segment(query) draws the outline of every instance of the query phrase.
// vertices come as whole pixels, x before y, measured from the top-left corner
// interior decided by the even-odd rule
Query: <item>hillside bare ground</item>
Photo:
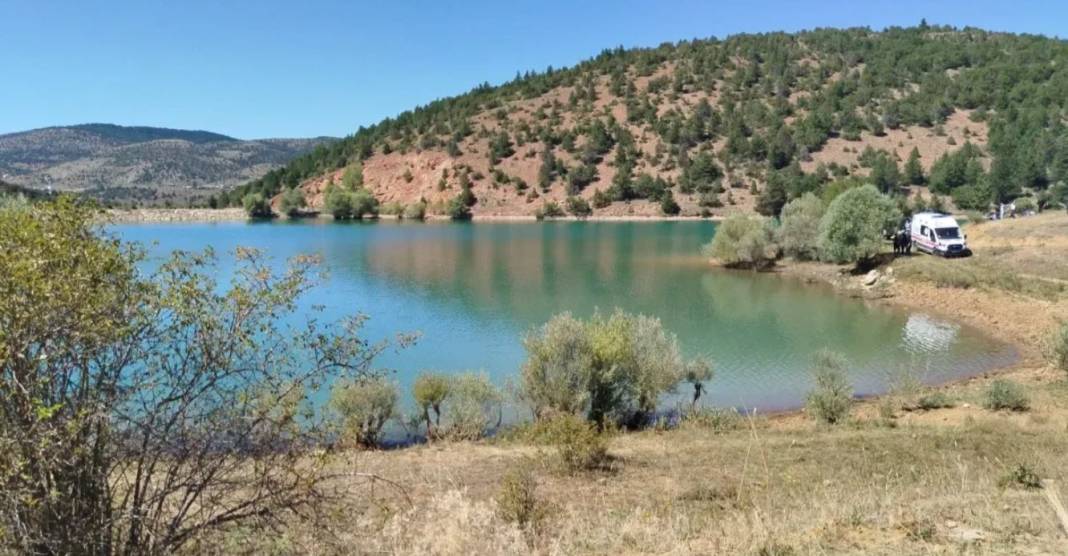
[[[211,541],[232,550],[287,553],[586,554],[1068,554],[1068,536],[1045,497],[1044,487],[1068,498],[1068,472],[1062,464],[1068,445],[1068,377],[1044,365],[1041,344],[1057,319],[1068,316],[1068,293],[1054,285],[1064,280],[1068,246],[1068,215],[1049,215],[969,226],[966,233],[977,254],[972,259],[948,260],[917,256],[892,262],[896,278],[874,301],[934,312],[966,322],[1018,347],[1022,357],[1016,366],[988,376],[925,390],[944,394],[952,407],[917,411],[902,394],[861,402],[848,425],[818,426],[802,413],[729,419],[704,425],[690,422],[676,429],[614,435],[608,445],[614,459],[610,471],[565,475],[552,466],[550,449],[507,438],[475,443],[442,443],[389,451],[342,453],[336,463],[339,473],[362,473],[339,480],[338,486],[352,497],[339,505],[328,535],[297,523],[273,537],[252,537],[239,530]],[[530,468],[536,481],[535,500],[545,518],[523,529],[501,518],[499,504],[502,481],[518,467]],[[995,375],[1022,383],[1032,403],[1028,412],[996,412],[982,408],[985,390]],[[815,278],[841,277],[840,268],[799,266],[786,269],[786,275]],[[1021,468],[1043,480],[1043,488],[1027,488]],[[403,486],[401,490],[381,481],[367,482],[372,475]],[[972,280],[944,280],[964,273]]]

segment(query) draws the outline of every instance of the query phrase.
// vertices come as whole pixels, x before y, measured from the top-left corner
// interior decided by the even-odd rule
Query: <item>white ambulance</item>
[[[913,215],[909,225],[909,232],[913,247],[919,250],[944,257],[967,256],[971,254],[966,243],[966,238],[957,222],[953,217],[946,214],[934,212],[924,212]]]

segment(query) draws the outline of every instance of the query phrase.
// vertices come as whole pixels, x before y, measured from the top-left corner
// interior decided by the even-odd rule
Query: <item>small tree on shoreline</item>
[[[705,252],[725,266],[735,268],[748,268],[758,270],[766,269],[773,266],[778,257],[779,247],[775,242],[774,231],[770,221],[761,217],[742,215],[733,215],[718,225],[712,240],[705,248]]]
[[[828,261],[840,264],[848,263],[863,264],[883,251],[885,242],[884,236],[887,232],[896,229],[902,215],[893,200],[882,194],[872,184],[847,190],[832,201],[821,221],[820,226],[819,244],[821,256]]]
[[[529,357],[522,367],[521,398],[529,404],[536,418],[545,418],[557,414],[583,414],[599,426],[615,423],[639,426],[654,413],[662,395],[674,391],[680,382],[702,383],[710,377],[708,364],[700,360],[686,361],[682,356],[675,336],[663,329],[659,319],[640,315],[631,315],[618,310],[607,316],[597,313],[587,320],[579,320],[567,313],[557,315],[544,325],[531,331],[523,341]]]

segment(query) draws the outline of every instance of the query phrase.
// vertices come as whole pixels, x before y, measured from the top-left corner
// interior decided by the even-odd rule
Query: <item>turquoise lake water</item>
[[[778,276],[713,268],[700,256],[700,247],[715,234],[712,222],[419,223],[384,221],[363,223],[302,222],[118,225],[111,229],[124,239],[143,243],[153,258],[161,258],[174,249],[199,250],[210,245],[220,258],[220,274],[229,273],[230,253],[238,246],[264,249],[278,265],[296,254],[321,254],[330,279],[310,293],[305,303],[326,305],[326,319],[357,313],[369,315],[364,331],[369,340],[389,338],[400,332],[420,332],[417,345],[381,358],[380,365],[393,369],[404,392],[420,369],[485,371],[501,386],[516,378],[523,359],[522,334],[564,310],[585,317],[598,308],[607,312],[615,308],[656,316],[676,335],[687,355],[709,357],[716,369],[705,403],[765,410],[787,409],[801,405],[810,383],[807,371],[811,354],[824,346],[847,355],[856,392],[862,395],[884,391],[889,377],[904,368],[920,369],[924,381],[939,382],[976,374],[1010,363],[1015,357],[1013,350],[968,328],[923,314],[889,309],[838,296],[826,288]]]

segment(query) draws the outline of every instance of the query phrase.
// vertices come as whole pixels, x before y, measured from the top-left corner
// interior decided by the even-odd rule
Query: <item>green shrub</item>
[[[868,185],[862,187],[850,189],[841,194],[831,203],[821,221],[819,241],[821,256],[834,263],[858,263],[868,260],[883,251],[885,242],[884,237],[885,232],[896,228],[901,218],[901,213],[893,200],[879,192],[874,186]]]
[[[361,219],[367,216],[378,216],[378,200],[366,189],[358,189],[352,192],[332,184],[328,184],[324,194],[324,209],[336,219],[348,219],[352,218]]]
[[[295,187],[285,191],[282,195],[280,201],[280,210],[289,217],[294,217],[298,215],[300,211],[306,204],[304,196],[302,192],[299,188]]]
[[[317,386],[341,374],[349,378],[375,376],[375,358],[386,346],[368,342],[359,329],[362,319],[354,317],[323,326],[314,317],[301,324],[301,298],[319,275],[312,257],[294,257],[284,269],[272,270],[272,262],[255,249],[239,249],[224,273],[209,252],[177,252],[148,264],[143,249],[120,242],[99,224],[97,209],[62,195],[57,200],[24,206],[0,204],[0,291],[6,292],[0,307],[0,351],[5,371],[0,374],[0,485],[0,554],[132,554],[197,552],[202,540],[237,528],[260,530],[283,525],[282,515],[319,515],[317,503],[334,494],[326,459],[310,453],[338,431],[315,401]]]
[[[594,208],[605,208],[611,205],[613,201],[612,197],[608,194],[599,189],[594,192],[592,199]]]
[[[444,425],[438,429],[438,434],[454,440],[476,440],[486,435],[489,429],[500,424],[503,397],[498,389],[493,385],[485,374],[466,372],[450,377],[447,394],[442,405]]]
[[[814,382],[814,388],[808,393],[806,401],[806,409],[816,420],[828,424],[840,423],[848,417],[853,403],[853,392],[846,375],[847,362],[844,357],[837,353],[825,350],[821,350],[814,355],[812,371]]]
[[[566,214],[557,203],[553,201],[546,201],[541,208],[538,209],[535,213],[536,219],[541,220],[548,218],[557,218],[562,217]]]
[[[762,269],[772,266],[778,255],[778,247],[774,240],[774,231],[770,220],[755,216],[733,215],[720,224],[716,229],[712,242],[705,247],[706,253],[727,267]]]
[[[921,410],[932,410],[937,409],[950,408],[954,406],[954,404],[950,398],[941,392],[934,392],[922,396],[918,398],[915,407]]]
[[[498,516],[505,521],[514,523],[524,529],[538,530],[541,524],[548,516],[548,506],[537,497],[537,481],[529,464],[522,464],[506,473],[502,480],[496,498]]]
[[[1035,470],[1029,464],[1020,463],[1004,474],[999,480],[999,485],[1003,488],[1011,487],[1027,489],[1038,489],[1042,488],[1042,482],[1041,478]]]
[[[348,191],[342,189],[331,183],[327,185],[324,194],[324,210],[336,219],[344,219],[351,218],[352,214],[352,200]]]
[[[1068,322],[1062,322],[1050,337],[1047,347],[1047,358],[1051,366],[1062,371],[1068,372]]]
[[[965,218],[966,222],[964,224],[968,226],[978,226],[984,224],[988,221],[986,214],[979,211],[971,210],[965,212]]]
[[[274,215],[269,201],[262,195],[258,193],[253,193],[243,196],[242,203],[244,210],[249,217],[256,218],[269,218]]]
[[[342,176],[341,185],[345,190],[351,191],[363,186],[363,181],[362,166],[358,163],[347,166]]]
[[[703,192],[698,195],[698,206],[704,208],[719,208],[723,206],[723,203],[720,199],[718,194],[714,192]],[[731,193],[728,191],[728,199],[732,199]]]
[[[960,209],[979,211],[985,211],[989,209],[992,203],[993,194],[988,185],[984,183],[981,184],[969,185],[959,187],[953,190],[951,195],[954,202]]]
[[[588,202],[583,198],[576,196],[570,196],[566,199],[565,203],[567,210],[571,215],[581,218],[589,216],[593,212]]]
[[[530,405],[536,417],[542,418],[553,413],[575,414],[589,411],[590,399],[589,388],[593,362],[593,353],[587,336],[585,323],[566,313],[555,316],[539,330],[529,333],[524,340],[524,346],[527,352],[527,359],[521,370],[521,394],[525,402]]]
[[[359,219],[369,216],[377,216],[378,212],[378,200],[366,189],[359,189],[349,195],[351,196],[352,217]]]
[[[819,250],[819,238],[820,224],[826,208],[822,200],[811,192],[789,202],[784,206],[781,216],[781,224],[777,232],[778,241],[782,248],[784,254],[799,260],[814,260],[818,258]]]
[[[825,205],[829,206],[832,202],[845,192],[855,188],[861,187],[866,183],[859,178],[854,176],[849,176],[833,181],[824,187],[820,195]]]
[[[404,208],[402,204],[396,201],[392,201],[381,205],[380,212],[382,214],[401,217],[403,216]]]
[[[520,395],[540,419],[558,414],[584,414],[601,427],[608,422],[640,424],[654,411],[661,395],[675,390],[678,384],[703,362],[683,360],[675,335],[664,330],[658,319],[641,315],[630,315],[617,310],[608,317],[596,312],[588,321],[577,320],[568,313],[559,314],[523,338],[528,357],[522,368]]]
[[[418,201],[408,205],[404,208],[403,217],[410,220],[425,220],[427,209],[427,203],[424,201]]]
[[[341,429],[343,437],[347,438],[364,447],[377,447],[382,427],[394,416],[397,398],[396,386],[391,382],[383,378],[365,378],[352,381],[339,380],[331,390],[330,407],[341,417]]]
[[[670,192],[668,192],[662,196],[660,203],[660,207],[662,214],[670,216],[677,215],[680,213],[680,207]]]
[[[472,215],[471,211],[462,194],[461,194],[456,197],[450,199],[446,206],[446,213],[449,218],[453,220],[467,220],[471,219]]]
[[[557,468],[566,473],[572,474],[585,471],[609,470],[611,465],[611,460],[604,437],[596,430],[592,424],[574,415],[563,414],[556,416],[539,426],[539,435],[542,442],[556,448],[554,463]]]
[[[423,372],[415,380],[412,387],[413,397],[422,412],[422,416],[427,432],[427,437],[431,439],[435,438],[437,430],[440,424],[442,412],[442,405],[450,392],[450,381],[448,376],[439,373]],[[434,411],[434,421],[431,420],[430,411]]]
[[[701,429],[716,432],[724,432],[736,430],[744,426],[744,418],[738,411],[732,408],[695,408],[682,413],[680,423],[681,427]]]
[[[1038,207],[1033,197],[1022,197],[1014,200],[1015,210],[1019,212],[1036,211]]]
[[[1003,379],[999,379],[990,384],[984,395],[983,406],[988,409],[996,411],[1000,410],[1021,411],[1027,411],[1030,407],[1030,400],[1023,388],[1019,385],[1011,381]]]

